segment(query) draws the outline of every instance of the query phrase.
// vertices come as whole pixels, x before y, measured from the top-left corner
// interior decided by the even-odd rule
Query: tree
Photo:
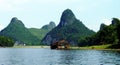
[[[4,37],[5,36],[0,36],[0,46],[3,47],[12,47],[14,45],[14,41],[10,38]]]

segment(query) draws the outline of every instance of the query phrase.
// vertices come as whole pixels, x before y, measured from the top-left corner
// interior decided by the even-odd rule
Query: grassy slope
[[[71,47],[71,49],[94,49],[98,50],[107,49],[111,49],[107,47],[111,46],[111,44],[106,44],[108,45],[100,45],[92,46],[80,47]]]
[[[31,28],[28,30],[34,35],[41,40],[43,37],[47,34],[48,30],[41,29]]]

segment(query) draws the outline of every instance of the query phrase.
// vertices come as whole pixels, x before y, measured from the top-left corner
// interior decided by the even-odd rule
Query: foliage
[[[30,28],[29,31],[35,36],[41,40],[46,34],[48,31],[49,30],[40,29],[34,28]]]
[[[79,39],[82,39],[80,38],[85,37],[91,35],[95,33],[94,31],[90,30],[80,21],[76,18],[74,14],[70,9],[66,9],[62,14],[61,19],[60,17],[60,22],[57,27],[56,27],[49,32],[47,34],[42,40],[42,43],[49,45],[54,42],[57,41],[62,40],[62,39],[66,40],[72,45],[77,45]]]
[[[73,24],[68,25],[60,27],[61,26],[58,26],[53,29],[52,28],[52,32],[51,30],[47,35],[51,35],[52,38],[59,40],[64,39],[70,42],[72,41],[76,43],[78,43],[78,40],[82,38],[83,37],[85,37],[93,34],[96,32],[92,32],[94,31],[88,29],[83,23],[78,20],[75,20]],[[75,43],[71,44],[74,45],[74,44]],[[43,40],[44,40],[44,39],[43,38]]]
[[[14,43],[13,39],[2,36],[0,36],[0,46],[3,47],[11,47],[15,44]]]
[[[54,22],[50,22],[48,25],[44,25],[41,29],[34,28],[30,28],[29,31],[35,36],[41,40],[42,40],[45,35],[56,26]]]
[[[20,41],[21,43],[25,43],[27,45],[40,45],[40,40],[30,32],[29,31],[24,25],[21,21],[16,18],[14,18],[10,21],[12,22],[4,29],[0,32],[0,35],[3,36],[9,37],[14,39],[16,41]]]
[[[97,45],[110,44],[111,44],[115,45],[120,44],[119,41],[120,43],[120,33],[119,35],[120,31],[120,20],[116,18],[113,18],[112,23],[108,26],[102,24],[101,26],[104,26],[99,28],[101,29],[94,35],[89,37],[87,37],[81,40],[79,40],[79,44],[77,45],[82,46],[86,46]]]

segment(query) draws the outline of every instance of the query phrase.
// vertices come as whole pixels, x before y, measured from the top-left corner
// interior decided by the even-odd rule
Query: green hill
[[[40,29],[34,28],[29,28],[29,31],[34,35],[41,40],[42,40],[43,37],[51,30],[56,26],[54,22],[50,22],[49,24],[45,25]]]
[[[89,37],[87,37],[81,41],[79,42],[79,46],[85,46],[98,45],[112,44],[113,45],[108,48],[120,48],[119,45],[120,47],[120,20],[116,18],[113,18],[112,23],[111,24],[107,26],[108,25],[101,24],[100,30],[94,35]]]
[[[30,32],[29,31],[24,25],[22,22],[23,21],[18,20],[15,16],[14,19],[13,17],[10,23],[7,27],[0,32],[0,35],[12,38],[16,41],[20,42],[21,44],[32,45],[40,45],[40,40]]]
[[[94,31],[88,29],[82,22],[77,19],[76,18],[72,11],[70,9],[66,9],[62,14],[60,21],[60,22],[57,27],[56,27],[53,29],[48,33],[47,34],[42,40],[42,43],[46,45],[50,45],[50,44],[63,39],[67,40],[71,45],[77,45],[79,39],[83,38],[84,37],[89,36],[95,33]]]

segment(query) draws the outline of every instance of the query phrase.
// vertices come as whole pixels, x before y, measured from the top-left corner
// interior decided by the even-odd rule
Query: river
[[[104,50],[52,50],[48,48],[0,48],[0,65],[120,65],[120,51]]]

